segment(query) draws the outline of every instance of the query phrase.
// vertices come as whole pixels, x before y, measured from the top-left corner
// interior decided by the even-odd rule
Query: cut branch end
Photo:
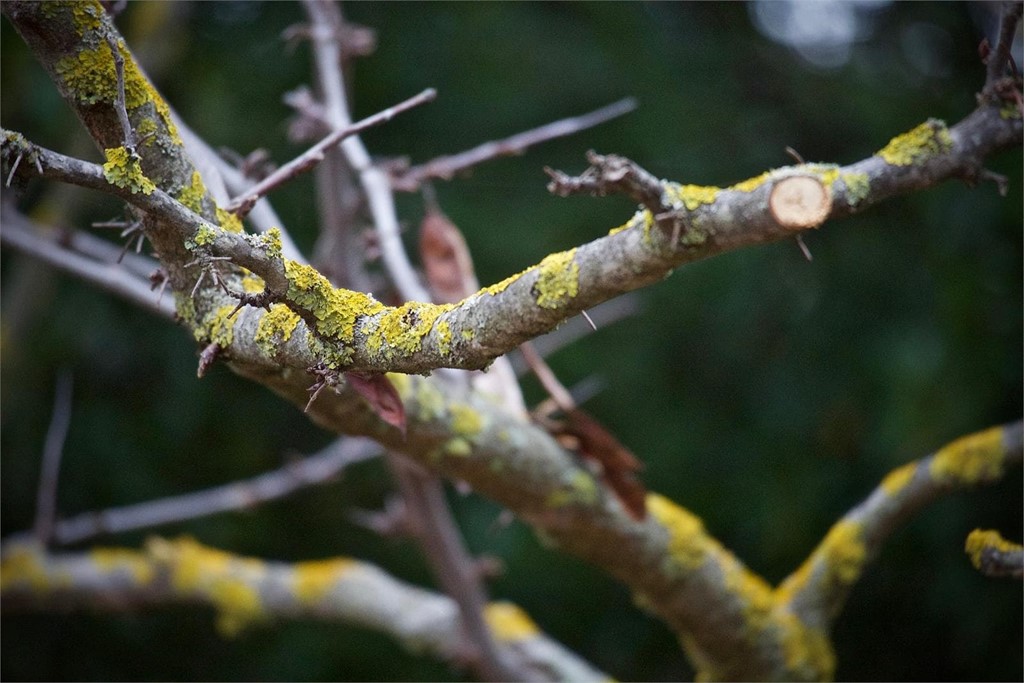
[[[798,175],[785,178],[777,182],[772,189],[769,198],[769,207],[772,217],[780,226],[792,230],[800,230],[817,227],[829,216],[832,206],[832,198],[830,190],[821,180],[813,176]]]

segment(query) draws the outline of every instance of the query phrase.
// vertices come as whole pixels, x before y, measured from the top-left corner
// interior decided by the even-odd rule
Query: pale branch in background
[[[416,106],[434,100],[437,94],[434,89],[427,89],[417,95],[365,119],[334,131],[299,156],[279,168],[249,189],[242,195],[230,201],[225,208],[241,217],[245,217],[252,209],[259,199],[277,187],[310,170],[323,160],[325,151],[346,139],[374,126],[388,122],[395,116]]]
[[[355,437],[345,437],[334,442],[318,453],[292,461],[280,468],[257,476],[208,489],[116,508],[83,513],[53,522],[52,541],[59,545],[69,545],[102,536],[147,529],[228,512],[250,510],[267,502],[280,499],[302,490],[335,481],[348,466],[377,457],[382,449],[371,440]],[[27,532],[13,534],[3,540],[4,545],[23,542],[31,538]]]
[[[69,369],[63,369],[58,376],[55,388],[53,410],[49,427],[47,431],[41,462],[41,469],[37,494],[36,518],[33,527],[33,535],[38,543],[46,545],[52,536],[57,510],[57,500],[60,465],[71,416],[73,379]]]
[[[423,182],[432,179],[450,180],[457,174],[483,162],[504,156],[521,155],[530,147],[550,140],[575,134],[636,110],[637,104],[633,98],[626,98],[583,115],[563,119],[499,140],[486,142],[463,152],[439,157],[407,169],[391,168],[391,183],[394,190],[410,192],[419,189]]]
[[[200,603],[217,609],[217,629],[226,636],[272,624],[273,620],[304,619],[344,623],[385,633],[413,652],[423,652],[459,667],[461,639],[457,608],[451,599],[400,581],[370,563],[342,557],[291,564],[238,556],[203,546],[188,537],[171,541],[152,536],[142,551],[100,547],[84,553],[48,553],[33,543],[6,545],[3,557],[3,613],[52,606],[106,610]],[[492,602],[486,606],[485,617],[524,680],[559,681],[608,680],[606,675],[546,635],[520,608],[508,602]]]

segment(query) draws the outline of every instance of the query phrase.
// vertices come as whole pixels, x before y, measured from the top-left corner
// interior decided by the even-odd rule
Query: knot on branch
[[[682,212],[665,199],[663,182],[628,158],[616,155],[601,155],[591,150],[586,154],[590,166],[581,175],[574,177],[548,167],[543,170],[552,178],[547,187],[550,192],[562,197],[578,194],[588,194],[592,196],[605,196],[609,194],[622,194],[632,199],[649,211],[658,225],[672,236],[672,245],[677,244],[682,228],[686,227]]]

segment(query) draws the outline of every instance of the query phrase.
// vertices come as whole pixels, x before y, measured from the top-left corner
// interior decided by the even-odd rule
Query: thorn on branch
[[[124,60],[117,41],[113,36],[108,34],[106,40],[111,52],[115,67],[117,86],[117,91],[115,105],[115,110],[122,129],[123,144],[133,159],[140,160],[136,152],[136,139],[126,109],[125,80],[125,71]]]
[[[145,239],[145,234],[142,230],[142,224],[141,220],[109,220],[111,221],[96,222],[92,223],[92,227],[99,228],[120,228],[121,232],[119,236],[123,238],[127,237],[118,258],[116,262],[121,263],[128,250],[131,246],[133,241],[135,242],[135,253],[140,253]]]
[[[224,293],[230,295],[232,294],[220,276],[216,268],[216,261],[231,261],[230,257],[216,257],[203,254],[194,260],[184,264],[183,268],[188,268],[196,266],[200,266],[201,270],[200,274],[189,296],[194,299],[200,287],[208,276],[211,280],[213,286],[220,286]]]
[[[237,305],[228,316],[229,319],[234,317],[246,305],[262,308],[266,311],[270,313],[270,304],[278,300],[278,296],[267,290],[258,293],[240,292],[229,291],[229,294],[239,299],[239,301]]]
[[[329,386],[334,388],[339,384],[340,378],[339,371],[328,368],[322,364],[318,364],[307,369],[307,371],[317,377],[317,381],[306,390],[310,392],[310,397],[303,411],[308,413],[310,408],[323,389]]]
[[[157,303],[158,307],[162,299],[163,294],[169,282],[167,274],[161,267],[152,272],[149,277],[151,291],[159,287]]]

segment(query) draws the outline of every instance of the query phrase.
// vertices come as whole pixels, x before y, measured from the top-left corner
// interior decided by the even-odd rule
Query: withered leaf
[[[428,283],[436,303],[455,303],[476,292],[479,288],[469,250],[460,231],[445,215],[435,208],[428,208],[420,226],[420,254]]]
[[[385,375],[377,373],[369,374],[350,372],[344,374],[352,388],[363,397],[382,420],[398,428],[404,436],[406,430],[406,417],[403,403],[395,387]]]
[[[573,436],[578,442],[577,451],[583,456],[599,463],[602,468],[602,477],[609,488],[613,491],[630,515],[637,520],[643,520],[646,516],[646,490],[636,475],[643,467],[641,462],[597,421],[579,408],[575,408],[566,412],[565,419],[553,432],[556,436]]]

